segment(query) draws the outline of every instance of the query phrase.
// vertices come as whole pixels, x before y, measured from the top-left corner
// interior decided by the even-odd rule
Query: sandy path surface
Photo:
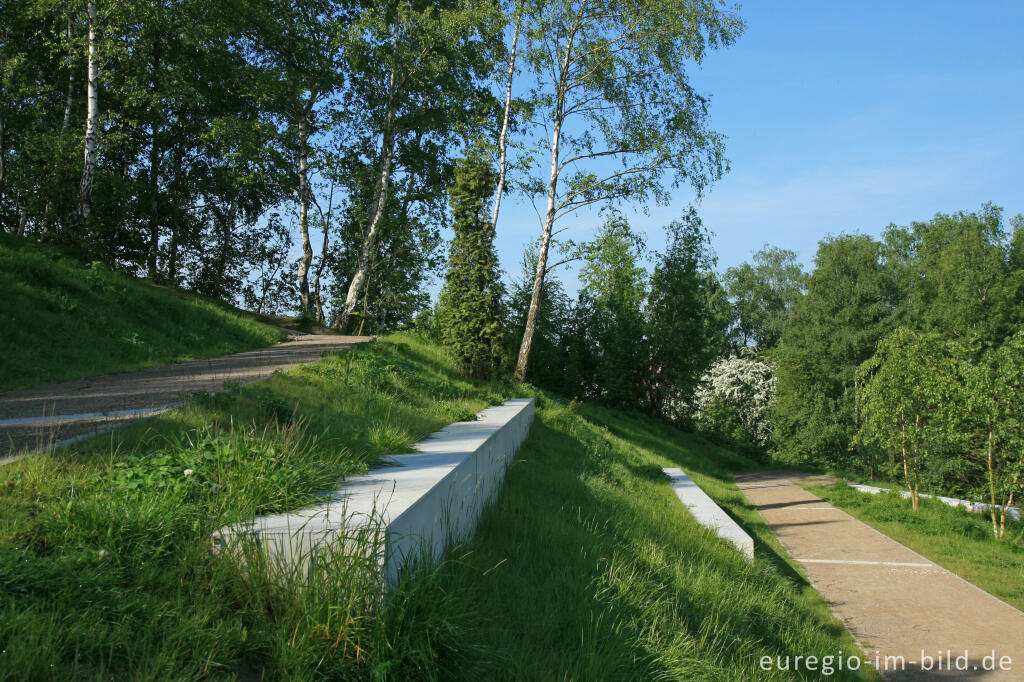
[[[328,335],[296,335],[274,346],[218,357],[11,391],[0,392],[0,461],[15,455],[153,414],[159,411],[180,406],[188,395],[201,391],[214,392],[222,390],[225,382],[246,383],[267,377],[273,372],[315,361],[325,352],[336,351],[371,339],[367,337]]]
[[[886,680],[948,680],[1024,681],[1024,614],[793,483],[826,485],[835,479],[792,472],[763,472],[735,476],[736,483],[807,575],[813,585],[861,645],[867,657],[874,661]],[[1011,670],[999,670],[1000,659]],[[923,670],[927,663],[931,656],[931,670]]]

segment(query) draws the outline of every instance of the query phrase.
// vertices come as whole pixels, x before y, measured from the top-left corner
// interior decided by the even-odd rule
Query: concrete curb
[[[439,559],[447,545],[470,536],[485,506],[495,497],[511,459],[527,435],[534,415],[533,399],[514,399],[480,412],[476,421],[454,423],[413,446],[417,453],[387,457],[385,465],[349,479],[321,504],[291,513],[257,517],[253,522],[224,527],[214,534],[215,545],[224,550],[240,539],[255,540],[278,569],[309,574],[317,554],[335,552],[338,544],[379,548],[386,587],[394,587],[399,582],[404,565],[418,558]]]
[[[754,540],[698,486],[694,483],[684,471],[678,468],[663,468],[663,472],[670,478],[672,487],[680,501],[685,505],[698,523],[712,530],[721,538],[732,544],[749,559],[754,559]]]
[[[971,501],[962,499],[931,495],[922,493],[918,496],[922,498],[936,499],[952,507],[961,507],[976,513],[987,513],[992,508],[992,504]],[[890,489],[855,483],[848,483],[849,486],[865,493],[872,494],[879,494],[885,492],[894,492]],[[1017,521],[1021,521],[1021,509],[1017,507],[1007,507],[1006,512],[1007,518]],[[908,499],[912,497],[911,492],[900,489],[899,493],[903,498]],[[1003,505],[995,505],[997,513],[1003,511]]]

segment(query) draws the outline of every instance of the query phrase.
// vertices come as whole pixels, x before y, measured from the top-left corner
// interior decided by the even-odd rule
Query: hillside
[[[0,390],[10,389],[220,355],[265,346],[285,338],[285,333],[222,305],[121,275],[97,263],[86,265],[35,242],[0,234]]]
[[[76,671],[85,680],[129,675],[141,679],[790,679],[789,674],[760,669],[761,656],[856,654],[856,647],[732,483],[730,471],[759,467],[759,463],[638,414],[570,402],[528,386],[465,381],[442,348],[415,336],[396,335],[325,357],[316,363],[214,396],[202,396],[188,407],[72,448],[5,466],[0,498],[0,603],[0,679],[46,678],[55,669]],[[453,549],[441,566],[426,567],[386,600],[373,587],[372,570],[348,554],[318,565],[308,582],[290,583],[208,552],[213,530],[253,514],[298,508],[385,453],[402,452],[432,431],[515,394],[537,399],[537,418],[507,477],[503,490],[469,543]],[[688,516],[659,470],[663,466],[682,466],[758,540],[757,559],[750,564]]]

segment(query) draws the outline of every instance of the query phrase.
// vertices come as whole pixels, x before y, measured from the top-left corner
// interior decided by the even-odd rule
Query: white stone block
[[[344,551],[365,552],[368,544],[379,548],[386,586],[396,586],[405,563],[422,555],[438,560],[449,543],[465,539],[472,533],[485,506],[494,499],[513,456],[526,437],[535,412],[533,399],[515,399],[480,412],[477,420],[450,425],[413,446],[417,453],[384,457],[384,465],[350,479],[320,504],[290,513],[262,516],[251,522],[222,528],[213,536],[218,546],[225,549],[240,536],[257,541],[271,562],[281,570],[309,572],[319,551],[337,552],[339,543],[345,546]]]
[[[714,531],[718,536],[734,545],[738,550],[750,559],[754,557],[754,544],[752,538],[698,486],[694,483],[684,471],[678,468],[663,468],[663,472],[669,477],[675,494],[700,524]]]

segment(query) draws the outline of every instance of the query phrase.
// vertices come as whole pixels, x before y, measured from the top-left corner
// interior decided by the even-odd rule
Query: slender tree
[[[705,2],[689,0],[654,0],[637,4],[610,0],[576,0],[554,3],[535,0],[526,5],[528,26],[525,56],[537,80],[532,96],[540,117],[538,129],[545,131],[550,162],[546,177],[533,183],[532,191],[545,197],[538,262],[529,311],[516,365],[515,379],[523,381],[527,370],[556,222],[584,206],[629,199],[668,200],[662,178],[671,177],[675,186],[686,180],[698,191],[720,176],[725,167],[720,137],[706,127],[708,100],[694,91],[687,76],[686,64],[701,62],[707,50],[733,42],[744,27],[736,14]]]
[[[87,220],[91,211],[92,194],[97,162],[99,131],[99,120],[100,56],[98,52],[99,32],[96,0],[87,0],[88,35],[87,46],[87,101],[83,155],[83,169],[79,184],[77,218],[79,222]]]

